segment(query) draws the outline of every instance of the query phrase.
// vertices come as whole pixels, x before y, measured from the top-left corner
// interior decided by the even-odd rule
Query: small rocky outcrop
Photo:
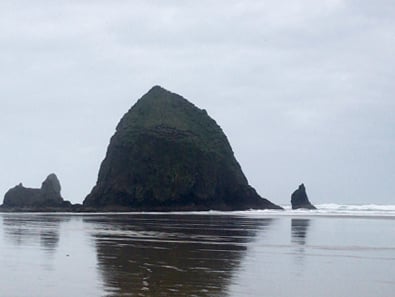
[[[306,190],[304,184],[301,184],[297,190],[292,193],[291,199],[292,209],[316,209],[316,207],[310,203],[310,202],[306,193]]]
[[[123,117],[117,127],[116,132],[111,139],[106,156],[100,167],[97,183],[83,203],[85,209],[104,210],[172,211],[177,210],[211,210],[281,209],[282,208],[261,197],[249,184],[234,156],[232,149],[223,131],[209,115],[182,97],[156,86],[140,99]]]
[[[20,209],[33,210],[45,210],[53,208],[70,208],[71,204],[69,201],[65,201],[61,196],[61,186],[59,180],[55,174],[50,174],[44,181],[40,189],[34,188],[25,188],[21,183],[8,191],[5,195],[4,200],[2,207],[6,209],[11,208],[16,210]]]

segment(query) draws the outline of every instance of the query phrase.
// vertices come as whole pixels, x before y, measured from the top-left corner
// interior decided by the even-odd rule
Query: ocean
[[[40,213],[0,213],[0,296],[21,297],[78,296],[213,296],[320,297],[372,296],[393,297],[395,290],[395,205],[345,205],[328,204],[317,206],[320,210],[312,211],[301,210],[269,211],[166,213],[58,214]]]

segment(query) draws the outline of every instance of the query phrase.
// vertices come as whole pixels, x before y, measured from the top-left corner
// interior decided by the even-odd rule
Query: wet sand
[[[207,213],[193,214],[0,214],[0,248],[1,292],[6,296],[179,296],[325,296],[392,297],[395,290],[395,219],[375,217],[304,216],[300,214],[293,216],[246,212],[235,214]]]

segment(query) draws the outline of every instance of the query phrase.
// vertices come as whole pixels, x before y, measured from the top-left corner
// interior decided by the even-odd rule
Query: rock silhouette
[[[310,203],[310,202],[306,193],[306,190],[304,184],[301,184],[297,190],[292,193],[291,199],[292,209],[301,209],[299,208],[306,209],[316,209],[316,207]]]
[[[40,189],[34,188],[25,188],[22,183],[9,190],[5,195],[4,200],[2,207],[4,208],[25,209],[32,209],[30,210],[40,209],[44,210],[47,208],[55,208],[70,207],[71,203],[63,199],[61,195],[61,188],[59,180],[55,174],[50,174],[44,181]]]
[[[115,210],[135,210],[158,211],[187,210],[207,210],[211,209],[224,210],[266,209],[267,208],[280,209],[280,207],[260,197],[247,181],[224,133],[214,120],[208,116],[207,112],[198,108],[182,97],[156,85],[146,94],[123,116],[109,145],[106,156],[100,167],[97,183],[83,203],[85,208]]]

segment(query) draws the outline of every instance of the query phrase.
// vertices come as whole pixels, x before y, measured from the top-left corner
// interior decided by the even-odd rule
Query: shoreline
[[[187,211],[183,210],[163,211],[134,210],[126,209],[121,210],[109,209],[104,210],[92,209],[80,209],[76,210],[58,209],[6,209],[0,208],[0,215],[7,214],[22,214],[51,215],[78,215],[110,215],[118,215],[122,216],[129,215],[146,215],[150,216],[161,215],[175,215],[184,216],[188,215],[197,216],[243,216],[259,218],[294,218],[305,219],[328,218],[351,219],[372,219],[395,220],[395,212],[389,211],[374,212],[364,211],[347,212],[328,210],[270,210],[272,209],[258,210],[254,209],[246,210],[223,211],[217,210],[203,210]]]

